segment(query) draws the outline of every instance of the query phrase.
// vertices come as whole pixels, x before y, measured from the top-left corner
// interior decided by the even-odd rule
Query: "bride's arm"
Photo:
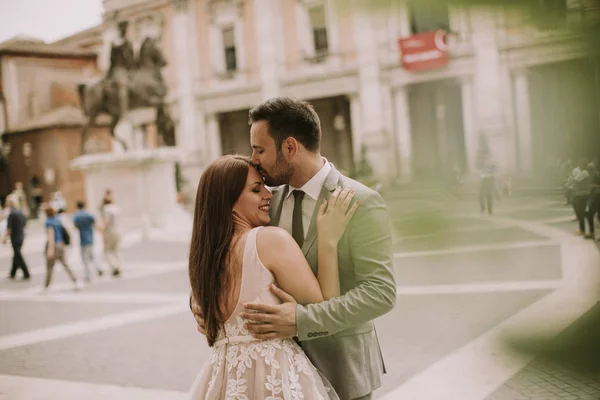
[[[279,287],[292,296],[300,304],[318,303],[324,300],[319,284],[315,276],[305,258],[300,248],[290,234],[282,228],[274,227],[265,227],[260,230],[257,235],[257,250],[259,258],[268,270],[272,272]]]

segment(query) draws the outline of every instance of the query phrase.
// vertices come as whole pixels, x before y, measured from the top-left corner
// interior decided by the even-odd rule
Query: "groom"
[[[277,225],[287,230],[296,239],[314,273],[317,273],[316,217],[319,204],[330,197],[337,186],[353,188],[360,205],[339,243],[338,255],[341,296],[318,304],[300,305],[288,294],[277,288],[271,290],[284,301],[281,305],[247,304],[246,309],[254,313],[242,314],[242,318],[260,323],[249,323],[247,328],[259,339],[298,337],[304,350],[317,369],[328,379],[342,400],[373,398],[371,393],[381,385],[384,366],[373,320],[391,310],[396,302],[396,289],[392,266],[392,246],[389,219],[384,202],[378,193],[344,176],[320,154],[321,127],[318,116],[310,104],[292,98],[273,98],[250,110],[252,160],[263,176],[267,186],[277,186],[271,201],[271,225]],[[195,315],[198,322],[202,331],[201,315]]]

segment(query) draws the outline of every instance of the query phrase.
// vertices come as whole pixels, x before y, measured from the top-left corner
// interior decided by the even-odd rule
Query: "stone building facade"
[[[2,140],[2,163],[0,167],[0,195],[3,199],[12,189],[15,182],[23,182],[26,191],[31,194],[34,184],[42,189],[43,196],[47,201],[53,191],[61,191],[69,203],[69,208],[74,209],[76,200],[85,199],[83,187],[84,183],[81,173],[69,170],[69,162],[80,154],[80,132],[84,119],[80,106],[77,85],[97,74],[95,52],[58,45],[47,44],[31,38],[16,38],[0,44],[0,132]],[[111,151],[106,118],[99,118],[97,127],[93,127],[88,146],[90,151]]]
[[[294,96],[313,102],[323,125],[323,154],[349,174],[364,152],[378,179],[385,182],[436,179],[456,167],[469,174],[476,171],[482,141],[486,142],[500,170],[521,176],[545,175],[560,158],[585,156],[598,141],[599,121],[595,83],[596,67],[587,44],[569,30],[576,14],[580,18],[597,17],[596,2],[566,2],[552,26],[541,26],[529,19],[526,11],[495,7],[457,7],[419,8],[419,2],[395,0],[379,1],[377,10],[347,6],[354,2],[330,0],[104,0],[105,22],[95,35],[102,35],[102,44],[96,39],[99,70],[107,68],[108,50],[119,20],[132,21],[131,39],[138,44],[143,38],[143,22],[149,18],[160,22],[162,47],[169,63],[164,72],[170,88],[170,104],[178,121],[177,144],[185,158],[181,167],[190,185],[195,186],[204,165],[220,155],[229,152],[249,153],[247,114],[251,107],[268,98],[279,95]],[[398,40],[441,30],[447,32],[444,47],[449,61],[443,67],[411,71],[403,67]],[[63,40],[70,45],[91,41],[89,34]]]

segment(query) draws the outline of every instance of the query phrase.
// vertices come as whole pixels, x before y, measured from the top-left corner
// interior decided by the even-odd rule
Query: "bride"
[[[269,203],[272,196],[266,188],[260,175],[247,157],[228,155],[215,160],[204,172],[198,186],[189,261],[189,274],[193,295],[203,311],[207,341],[212,350],[210,358],[197,376],[191,388],[191,399],[339,399],[326,380],[311,363],[298,344],[292,339],[259,340],[250,335],[240,315],[246,302],[262,302],[268,304],[278,304],[282,302],[270,292],[270,285],[276,284],[302,304],[322,302],[340,294],[337,259],[337,244],[358,205],[357,201],[350,207],[354,194],[351,190],[336,190],[329,201],[320,206],[317,220],[319,269],[316,278],[296,242],[289,233],[279,227],[269,227]]]

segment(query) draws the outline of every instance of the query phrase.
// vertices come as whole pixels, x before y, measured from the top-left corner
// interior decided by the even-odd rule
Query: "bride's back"
[[[243,267],[244,251],[249,231],[241,235],[236,237],[232,241],[233,245],[228,253],[229,259],[227,266],[228,279],[230,283],[225,304],[220,305],[223,307],[223,315],[226,319],[221,322],[226,322],[231,317],[235,310],[239,300],[242,282],[243,272]]]
[[[256,301],[268,304],[277,304],[282,303],[276,296],[272,294],[269,288],[270,284],[274,283],[275,279],[273,275],[264,265],[261,261],[258,256],[256,245],[256,237],[261,226],[248,231],[234,239],[227,268],[230,283],[226,298],[226,302],[223,306],[223,314],[226,318],[225,322],[235,319],[236,316],[243,311],[243,304],[247,302],[252,302]]]

